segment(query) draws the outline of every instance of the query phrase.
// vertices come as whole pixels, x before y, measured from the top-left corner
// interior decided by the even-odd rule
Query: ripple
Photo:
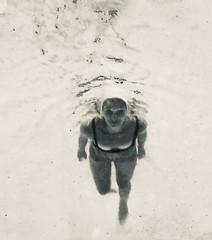
[[[122,89],[127,97],[127,101],[130,113],[134,115],[139,115],[144,117],[147,112],[148,114],[148,106],[144,98],[144,88],[141,88],[146,85],[142,82],[130,81],[121,77],[109,77],[100,75],[96,77],[89,80],[87,79],[81,79],[76,81],[76,86],[74,87],[76,91],[75,94],[76,101],[75,102],[75,107],[72,113],[77,115],[78,123],[85,117],[89,118],[101,113],[101,103],[103,99],[103,96],[107,86],[109,85],[113,86],[118,89]],[[114,95],[115,97],[115,92]]]

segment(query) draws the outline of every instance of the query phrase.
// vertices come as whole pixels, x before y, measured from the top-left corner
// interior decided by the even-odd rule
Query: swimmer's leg
[[[130,181],[133,175],[134,170],[136,165],[136,159],[132,160],[134,161],[116,162],[115,161],[116,173],[116,177],[117,183],[119,187],[120,202],[119,203],[119,221],[121,224],[124,223],[128,215],[128,208],[127,203],[129,196],[131,188],[131,184]]]
[[[92,158],[90,156],[90,166],[95,183],[98,191],[101,195],[103,195],[109,192],[110,192],[111,182],[111,162],[109,161],[96,161]]]

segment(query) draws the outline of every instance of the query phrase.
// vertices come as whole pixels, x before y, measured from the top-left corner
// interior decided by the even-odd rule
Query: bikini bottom
[[[117,162],[134,161],[137,157],[137,153],[135,144],[126,149],[122,150],[116,152],[104,151],[94,145],[93,141],[90,146],[90,156],[96,161],[112,161]]]

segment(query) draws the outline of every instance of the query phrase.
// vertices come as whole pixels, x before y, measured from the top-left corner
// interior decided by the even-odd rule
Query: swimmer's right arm
[[[85,150],[85,148],[87,144],[89,137],[90,133],[89,135],[90,130],[89,123],[87,122],[85,122],[81,124],[80,129],[80,135],[78,141],[78,151],[77,156],[79,160],[80,161],[84,161],[82,160],[87,159],[87,154]]]

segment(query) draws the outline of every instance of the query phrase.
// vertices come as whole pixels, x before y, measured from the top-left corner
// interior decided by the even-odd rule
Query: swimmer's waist
[[[101,148],[94,142],[92,142],[93,146],[98,149],[104,152],[111,153],[118,153],[126,151],[130,149],[135,146],[135,142],[134,142],[128,147],[123,149],[115,148],[109,150],[105,150]]]

